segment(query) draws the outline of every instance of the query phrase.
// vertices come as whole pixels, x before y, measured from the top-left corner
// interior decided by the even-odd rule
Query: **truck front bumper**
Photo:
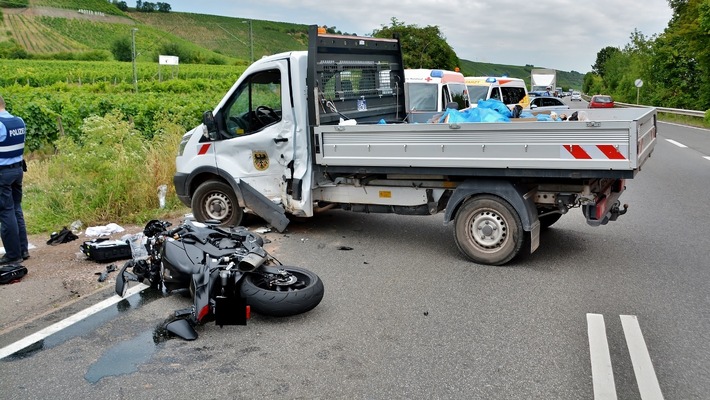
[[[185,205],[189,207],[191,206],[191,197],[190,199],[187,183],[188,178],[188,174],[180,173],[176,173],[174,176],[173,181],[177,197]]]

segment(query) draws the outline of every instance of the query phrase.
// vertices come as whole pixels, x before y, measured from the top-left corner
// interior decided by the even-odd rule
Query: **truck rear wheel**
[[[491,195],[481,195],[467,199],[456,214],[454,234],[456,243],[460,251],[471,260],[478,263],[490,265],[502,265],[513,259],[520,251],[524,242],[524,233],[519,215],[508,202],[499,197]]]
[[[215,220],[220,221],[220,225],[227,226],[237,226],[241,224],[244,217],[244,211],[239,205],[237,198],[232,189],[228,184],[218,181],[208,181],[201,184],[192,196],[191,206],[194,216],[197,221],[203,222],[207,220]]]

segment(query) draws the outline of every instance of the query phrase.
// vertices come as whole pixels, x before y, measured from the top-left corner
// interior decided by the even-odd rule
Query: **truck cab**
[[[464,109],[470,106],[468,93],[463,74],[459,72],[436,69],[405,69],[405,78],[406,108],[409,115],[409,122],[427,122],[435,115],[443,112],[448,108]]]
[[[312,27],[308,51],[285,52],[260,59],[248,67],[213,110],[204,113],[203,123],[183,136],[176,161],[177,170],[174,179],[177,197],[186,205],[190,206],[197,220],[218,220],[224,225],[239,225],[247,213],[259,215],[278,230],[284,230],[288,222],[285,213],[297,216],[312,216],[314,178],[312,155],[314,143],[309,127],[350,123],[404,122],[404,76],[399,42],[395,40],[320,34]],[[326,47],[329,52],[326,59],[318,58],[318,49]],[[366,61],[363,57],[376,57],[375,61]]]

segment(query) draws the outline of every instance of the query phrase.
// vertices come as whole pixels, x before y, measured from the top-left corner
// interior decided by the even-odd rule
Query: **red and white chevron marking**
[[[628,146],[604,145],[561,145],[560,156],[563,159],[603,160],[626,160],[627,158],[624,154],[628,153]]]

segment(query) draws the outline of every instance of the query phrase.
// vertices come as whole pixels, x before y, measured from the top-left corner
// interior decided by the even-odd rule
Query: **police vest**
[[[0,158],[10,159],[11,158],[21,157],[23,153],[24,149],[26,125],[21,118],[17,117],[4,118],[0,117],[0,122],[5,126],[7,133],[5,140],[0,143]]]

